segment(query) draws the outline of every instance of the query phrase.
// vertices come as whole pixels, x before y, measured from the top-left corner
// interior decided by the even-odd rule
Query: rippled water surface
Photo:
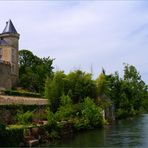
[[[148,148],[148,114],[144,114],[140,116],[132,119],[131,119],[119,121],[102,129],[98,129],[86,131],[77,134],[73,137],[60,142],[55,145],[45,145],[43,146],[52,147],[129,147]]]

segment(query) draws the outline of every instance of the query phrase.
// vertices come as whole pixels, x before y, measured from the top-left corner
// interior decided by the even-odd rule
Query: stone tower
[[[5,71],[5,69],[4,67],[2,72],[2,68],[1,67],[1,72],[0,76],[1,75],[7,75],[9,72],[10,78],[8,83],[9,85],[4,84],[4,89],[5,87],[10,88],[14,86],[16,86],[19,76],[18,58],[18,54],[19,38],[20,35],[17,32],[11,20],[10,19],[7,23],[6,21],[6,25],[3,31],[0,35],[0,59],[1,65],[3,64],[3,68],[4,66],[5,65],[9,65],[11,71],[7,70]],[[0,82],[1,83],[6,83],[4,82]],[[1,85],[0,87],[2,87],[2,84],[0,84]],[[4,77],[6,76],[2,76]],[[7,69],[7,66],[6,68]],[[7,71],[7,74],[6,72]]]

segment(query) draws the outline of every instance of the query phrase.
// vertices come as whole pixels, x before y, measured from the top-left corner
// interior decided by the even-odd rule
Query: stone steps
[[[27,143],[29,147],[35,146],[39,144],[39,140],[37,139],[31,139],[33,140],[29,140],[25,143]]]

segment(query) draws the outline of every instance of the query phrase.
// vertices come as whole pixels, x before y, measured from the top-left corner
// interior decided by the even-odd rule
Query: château
[[[19,39],[20,35],[16,30],[11,20],[10,19],[7,23],[6,21],[6,25],[3,31],[0,35],[0,89],[8,89],[13,87],[16,86],[19,78],[19,74],[18,57]]]

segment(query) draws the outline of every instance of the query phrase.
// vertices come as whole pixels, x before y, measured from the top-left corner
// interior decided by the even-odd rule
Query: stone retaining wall
[[[47,105],[48,104],[48,100],[46,99],[37,98],[25,97],[10,96],[8,96],[0,95],[0,105]]]

